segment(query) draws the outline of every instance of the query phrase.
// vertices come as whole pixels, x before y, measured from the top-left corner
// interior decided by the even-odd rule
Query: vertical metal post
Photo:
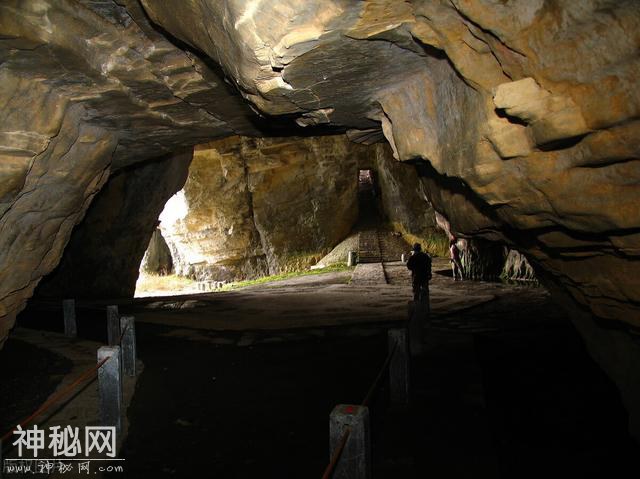
[[[371,479],[371,458],[369,412],[368,407],[342,404],[336,406],[330,414],[330,458],[341,441],[345,428],[350,427],[351,431],[335,469],[332,478],[337,479]]]
[[[121,344],[123,368],[124,373],[128,376],[136,376],[136,348],[135,325],[135,317],[131,316],[124,316],[120,318],[120,327],[122,332],[123,330]]]
[[[389,392],[391,405],[405,406],[409,404],[409,390],[410,384],[409,363],[408,332],[405,327],[404,329],[392,329],[388,331],[388,346],[390,351],[394,349],[394,353],[391,359],[389,367]]]
[[[354,251],[349,251],[348,254],[347,262],[347,266],[355,266],[356,264],[356,252]]]
[[[64,332],[65,336],[73,338],[77,337],[77,329],[76,316],[75,299],[65,299],[62,303],[63,307],[64,325]]]
[[[121,431],[122,380],[121,373],[121,358],[119,346],[103,346],[98,349],[97,357],[98,363],[109,356],[109,359],[102,365],[98,371],[98,379],[100,420],[102,426],[114,426],[117,432]]]
[[[118,307],[117,305],[111,305],[107,307],[107,322],[108,344],[111,346],[119,344],[120,338],[120,323]]]

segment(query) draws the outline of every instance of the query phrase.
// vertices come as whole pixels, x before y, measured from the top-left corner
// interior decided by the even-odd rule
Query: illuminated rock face
[[[368,146],[351,142],[344,134],[317,137],[264,138],[232,137],[196,146],[185,188],[169,202],[160,218],[162,231],[171,249],[177,274],[199,279],[226,280],[243,279],[301,269],[314,264],[349,234],[358,218],[358,170],[369,169],[375,171],[383,213],[387,222],[410,239],[428,244],[444,236],[436,228],[434,211],[426,199],[414,166],[395,161],[388,145],[380,143]]]
[[[640,121],[639,61],[640,3],[633,1],[441,0],[402,2],[394,0],[224,0],[84,2],[68,0],[29,2],[14,0],[0,4],[1,99],[0,148],[0,337],[4,337],[40,278],[55,267],[75,225],[110,174],[126,166],[190,145],[234,134],[266,136],[250,119],[251,111],[233,92],[236,88],[257,111],[294,120],[301,126],[323,125],[344,128],[357,142],[386,137],[397,159],[426,162],[422,190],[456,235],[501,241],[524,254],[544,282],[574,313],[592,351],[620,386],[627,406],[640,404],[640,353],[636,338],[640,325]],[[183,43],[178,48],[149,24],[147,17]],[[219,64],[231,85],[224,83],[213,64]]]
[[[230,280],[283,272],[313,265],[349,233],[357,218],[357,182],[358,166],[375,157],[377,146],[368,147],[351,142],[343,134],[309,138],[260,138],[234,137],[196,146],[187,184],[181,194],[170,202],[161,217],[161,228],[172,250],[177,273],[199,279]]]
[[[150,26],[138,2],[92,2],[58,1],[26,2],[15,0],[0,3],[0,86],[0,234],[0,343],[4,340],[15,319],[41,278],[55,268],[76,224],[81,221],[92,200],[111,175],[133,164],[179,150],[185,146],[234,133],[256,134],[256,130],[248,118],[250,110],[205,63],[177,48]]]

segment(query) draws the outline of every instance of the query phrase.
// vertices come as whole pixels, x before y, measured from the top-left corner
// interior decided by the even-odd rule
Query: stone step
[[[387,230],[379,230],[378,234],[382,260],[383,262],[400,261],[401,256],[404,252],[408,256],[411,247],[404,239],[402,236],[396,235],[392,232]]]
[[[358,263],[370,263],[381,262],[382,260],[377,230],[366,230],[359,233],[358,240]]]

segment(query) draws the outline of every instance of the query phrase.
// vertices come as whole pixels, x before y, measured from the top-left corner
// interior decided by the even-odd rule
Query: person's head
[[[420,243],[415,243],[413,246],[412,250],[416,253],[421,251],[421,247]]]
[[[451,246],[457,243],[457,239],[454,237],[452,237],[450,241],[450,246]]]

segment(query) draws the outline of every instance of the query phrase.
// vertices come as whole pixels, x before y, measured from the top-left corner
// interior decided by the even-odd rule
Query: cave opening
[[[359,194],[368,194],[375,195],[375,188],[374,175],[372,169],[361,169],[358,173],[358,190]]]

